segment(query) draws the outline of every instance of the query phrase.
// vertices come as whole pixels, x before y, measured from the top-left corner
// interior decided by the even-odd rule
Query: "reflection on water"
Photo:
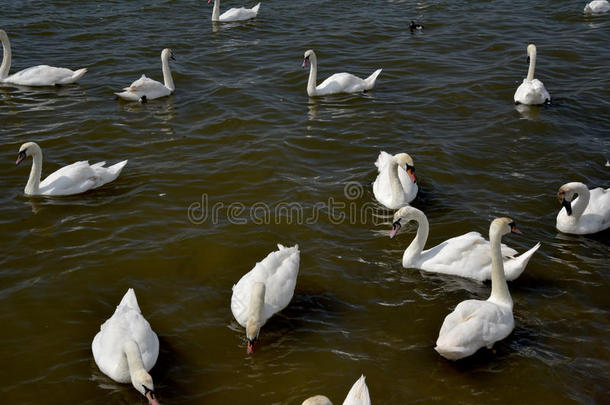
[[[544,107],[540,106],[533,106],[521,104],[519,104],[515,106],[515,108],[521,115],[524,119],[535,121],[539,119],[540,115],[540,110]]]

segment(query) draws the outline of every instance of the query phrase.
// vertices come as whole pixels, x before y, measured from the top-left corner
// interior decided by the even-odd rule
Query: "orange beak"
[[[413,169],[407,169],[407,172],[409,176],[413,183],[416,183],[416,179],[414,174],[412,170]]]

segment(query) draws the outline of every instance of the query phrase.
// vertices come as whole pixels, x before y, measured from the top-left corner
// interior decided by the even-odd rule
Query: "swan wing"
[[[20,85],[29,86],[51,86],[59,84],[67,84],[71,78],[75,76],[76,72],[66,68],[61,68],[44,65],[38,65],[20,71],[4,79],[4,82]]]
[[[387,206],[387,205],[391,204],[392,197],[389,173],[390,163],[394,157],[385,151],[381,151],[375,163],[378,170],[378,174],[373,184],[373,192],[376,199],[382,204]]]
[[[487,301],[467,300],[460,303],[451,313],[447,315],[440,330],[435,349],[444,357],[454,360],[468,356],[472,354],[482,347],[491,347],[493,343],[504,338],[510,334],[514,327],[514,319],[510,307],[498,305]]]
[[[59,169],[48,176],[40,183],[40,194],[49,195],[69,195],[82,193],[88,190],[97,188],[117,178],[127,161],[123,161],[108,168],[103,167],[104,161],[93,165],[89,165],[88,161],[79,161],[69,165],[65,166]]]
[[[579,220],[579,225],[582,229],[586,229],[588,233],[595,233],[606,229],[610,227],[610,189],[597,188],[590,190],[590,199],[588,204]]]
[[[224,22],[235,21],[240,21],[250,19],[256,17],[261,4],[259,2],[257,5],[250,9],[244,7],[238,8],[232,8],[226,11],[219,16],[219,20]]]
[[[115,94],[124,99],[129,100],[139,100],[144,96],[150,100],[170,95],[173,92],[163,84],[155,80],[149,78],[144,75],[141,78],[133,82],[130,86],[123,89],[125,91]]]
[[[529,80],[525,78],[522,83],[515,92],[514,99],[515,103],[518,103],[526,105],[540,105],[545,103],[551,99],[550,95],[541,81],[537,79]]]
[[[366,82],[362,79],[352,74],[343,72],[334,74],[326,79],[316,87],[316,92],[321,95],[340,93],[349,93],[362,91],[366,89]]]
[[[366,384],[364,375],[361,376],[353,385],[347,395],[342,405],[371,405],[371,402],[368,388]]]
[[[257,282],[265,282],[265,296],[264,321],[287,306],[291,300],[293,295],[299,268],[300,256],[298,245],[288,248],[278,244],[279,250],[270,253],[262,261],[257,263],[252,270],[244,275],[233,287],[233,292],[231,302],[231,308],[236,321],[245,327],[249,313],[250,296],[253,284]]]
[[[130,378],[128,366],[124,356],[123,347],[126,341],[133,340],[139,345],[144,367],[148,371],[153,367],[157,359],[159,350],[159,342],[157,336],[141,313],[134,291],[130,288],[116,308],[114,314],[102,324],[92,343],[92,350],[95,361],[101,371],[118,382],[129,382]]]

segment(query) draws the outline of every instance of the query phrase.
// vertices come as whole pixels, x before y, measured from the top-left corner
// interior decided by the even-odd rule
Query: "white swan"
[[[402,225],[403,220],[405,224],[412,220],[418,222],[418,228],[416,236],[403,254],[402,265],[406,268],[415,268],[430,272],[454,275],[484,281],[492,278],[492,261],[489,254],[490,243],[483,238],[479,232],[470,232],[460,236],[449,239],[430,249],[423,251],[429,232],[428,220],[423,212],[413,206],[406,206],[395,212],[393,227],[390,237],[394,237]],[[502,243],[501,247],[506,280],[514,280],[520,276],[534,252],[541,246],[539,242],[535,246],[519,256],[515,256],[518,252]]]
[[[10,42],[5,31],[0,29],[0,38],[3,48],[3,59],[0,68],[0,83],[13,84],[27,86],[48,86],[61,85],[73,83],[80,79],[87,71],[86,67],[75,71],[65,68],[54,67],[46,65],[39,65],[22,70],[9,76],[9,71],[11,66],[12,56]]]
[[[516,91],[514,95],[514,100],[515,104],[535,105],[539,105],[550,102],[551,98],[543,83],[539,79],[534,79],[534,75],[536,62],[536,55],[537,53],[535,44],[529,44],[527,50],[529,65],[528,74]]]
[[[17,166],[28,156],[32,156],[33,162],[28,181],[23,192],[27,195],[64,196],[78,194],[97,188],[116,179],[125,165],[127,164],[127,159],[109,167],[104,167],[105,162],[99,162],[89,166],[88,161],[79,161],[59,169],[48,176],[41,183],[42,160],[43,158],[41,148],[34,142],[28,142],[21,145],[16,162]]]
[[[231,310],[236,320],[241,326],[246,328],[247,346],[247,353],[252,353],[257,342],[260,329],[272,315],[280,311],[288,305],[292,298],[296,284],[300,260],[300,253],[297,245],[288,248],[278,244],[278,251],[271,252],[261,262],[257,262],[254,268],[243,276],[233,287],[233,293],[231,299]]]
[[[511,232],[520,234],[514,222],[508,218],[496,218],[491,223],[489,233],[491,249],[492,271],[491,294],[487,301],[477,300],[468,300],[460,302],[453,311],[445,317],[436,344],[435,350],[444,357],[450,360],[457,360],[472,355],[479,349],[483,347],[491,348],[494,343],[507,337],[514,329],[513,303],[504,274],[501,247],[501,240],[502,236]]]
[[[107,319],[101,326],[92,343],[92,351],[96,364],[103,373],[112,379],[120,383],[131,383],[141,394],[145,396],[150,404],[158,405],[155,395],[153,381],[148,372],[154,365],[159,353],[159,341],[157,336],[146,319],[142,315],[133,289],[129,288],[111,318]]]
[[[353,384],[343,403],[343,405],[371,405],[371,402],[367,385],[366,386],[364,374]],[[332,405],[330,399],[322,395],[316,395],[318,396],[311,397],[305,400],[301,405]]]
[[[556,228],[560,231],[565,233],[582,235],[596,233],[604,230],[610,228],[610,189],[597,188],[589,190],[585,184],[578,182],[567,183],[560,187],[557,196],[563,207],[559,212],[556,219]],[[576,193],[578,197],[574,199]]]
[[[169,48],[164,48],[161,54],[162,68],[164,82],[163,84],[155,80],[148,78],[143,74],[141,78],[133,82],[130,86],[123,89],[125,91],[114,93],[122,99],[130,101],[137,101],[144,103],[150,100],[159,98],[171,95],[175,91],[175,87],[169,65],[169,59],[175,60],[173,53]]]
[[[313,50],[307,50],[304,54],[304,60],[302,66],[304,69],[310,62],[310,73],[307,86],[307,92],[310,97],[341,93],[350,93],[366,91],[374,87],[376,80],[382,69],[379,69],[374,72],[366,79],[362,79],[354,75],[347,73],[336,73],[324,80],[320,85],[316,86],[317,78],[317,57]]]
[[[610,11],[610,3],[606,0],[594,0],[587,4],[584,9],[584,13],[587,14],[599,14],[604,13]]]
[[[407,153],[400,153],[393,156],[383,151],[381,151],[375,164],[378,169],[378,175],[373,184],[373,192],[376,199],[383,205],[390,209],[397,209],[411,202],[417,194],[418,188],[414,172],[415,170],[412,159]]]
[[[257,5],[250,9],[244,7],[238,8],[232,8],[226,11],[220,16],[220,0],[212,0],[208,0],[208,4],[209,2],[214,1],[214,4],[212,14],[212,21],[219,22],[223,22],[242,21],[254,18],[256,17],[260,7],[260,1]]]

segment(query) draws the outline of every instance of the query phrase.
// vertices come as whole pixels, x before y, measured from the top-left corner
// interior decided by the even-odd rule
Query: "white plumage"
[[[307,86],[307,92],[310,97],[341,93],[351,93],[367,91],[372,89],[376,82],[377,77],[383,69],[379,69],[374,72],[366,79],[362,79],[350,73],[337,73],[330,76],[320,84],[316,86],[317,78],[317,58],[314,50],[307,50],[304,55],[304,59],[302,67],[306,67],[308,62],[311,64],[310,73]]]
[[[529,61],[529,65],[528,74],[516,91],[514,95],[514,102],[517,104],[532,105],[540,105],[549,102],[551,99],[550,95],[540,80],[534,78],[537,51],[535,44],[529,44],[527,50]]]
[[[8,74],[10,70],[12,60],[12,56],[10,42],[6,33],[4,30],[0,30],[0,37],[3,47],[3,60],[0,66],[0,83],[13,84],[27,86],[49,86],[69,84],[75,82],[79,79],[87,72],[86,68],[79,69],[75,71],[65,68],[61,68],[45,65],[39,65],[22,70],[9,76]]]
[[[161,52],[162,69],[164,80],[164,84],[147,77],[143,74],[139,79],[133,82],[130,86],[123,89],[125,91],[115,93],[119,98],[130,101],[136,101],[145,102],[149,100],[155,99],[171,95],[175,91],[175,87],[169,65],[169,59],[175,60],[173,53],[168,47]]]
[[[560,231],[565,233],[582,235],[596,233],[604,230],[610,228],[610,188],[604,189],[599,187],[591,190],[584,184],[579,182],[567,183],[560,187],[558,194],[558,198],[564,207],[559,212],[556,219],[556,228]],[[574,200],[575,194],[579,196]]]
[[[370,395],[366,384],[364,375],[361,376],[353,385],[347,395],[342,405],[371,405]],[[311,397],[305,400],[301,405],[332,405],[332,403],[326,396],[318,395],[317,396]]]
[[[411,202],[417,196],[418,188],[414,174],[413,162],[411,158],[408,154],[402,153],[393,156],[383,151],[379,155],[375,164],[378,170],[378,175],[373,184],[373,192],[376,199],[383,205],[390,209],[397,209]]]
[[[395,213],[393,226],[392,237],[397,233],[401,226],[414,219],[418,224],[417,235],[403,254],[402,265],[406,268],[415,268],[429,272],[454,275],[473,279],[481,281],[490,280],[492,272],[492,261],[489,253],[490,243],[479,232],[470,232],[463,235],[448,239],[438,245],[427,250],[423,250],[428,236],[429,230],[428,220],[423,212],[414,207],[408,206],[402,208]],[[514,280],[521,275],[534,252],[541,246],[539,242],[529,250],[518,256],[517,251],[501,243],[501,252],[503,259],[503,269],[507,280]]]
[[[226,22],[241,21],[251,19],[256,17],[260,7],[260,2],[250,9],[245,7],[237,8],[231,8],[220,15],[220,0],[208,0],[208,4],[209,2],[214,1],[212,16],[212,21]]]
[[[610,3],[606,0],[594,0],[587,4],[584,9],[584,13],[587,14],[601,14],[610,11]]]
[[[42,168],[42,152],[39,146],[33,142],[27,142],[20,147],[17,164],[21,163],[27,156],[32,156],[33,162],[29,178],[24,190],[25,195],[64,196],[78,194],[97,188],[116,179],[125,165],[127,164],[127,160],[122,161],[109,167],[104,167],[105,162],[99,162],[91,165],[86,161],[79,161],[61,168],[47,176],[42,182],[40,181]]]

